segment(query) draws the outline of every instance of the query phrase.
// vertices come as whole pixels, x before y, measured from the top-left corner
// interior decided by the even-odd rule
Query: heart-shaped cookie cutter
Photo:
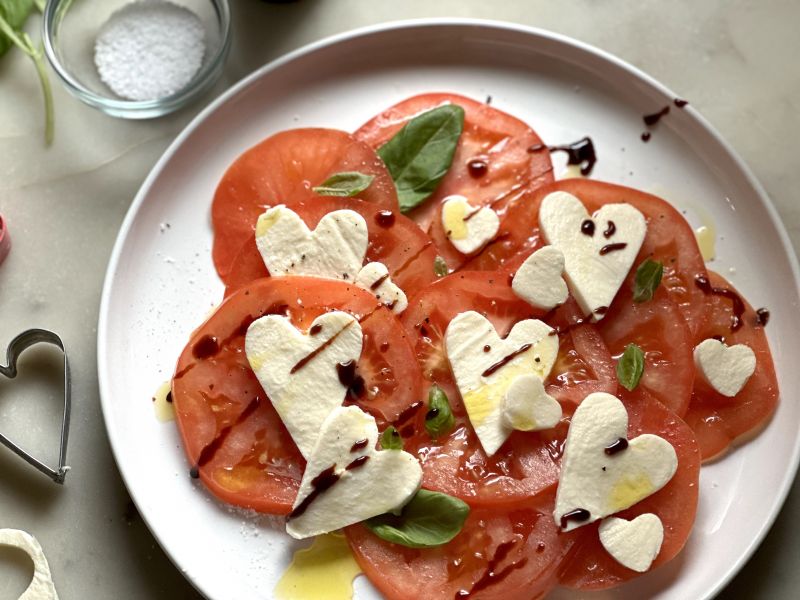
[[[57,468],[53,469],[24,450],[0,432],[0,442],[11,450],[21,458],[59,484],[63,484],[69,468],[65,465],[70,420],[71,402],[71,381],[69,365],[66,350],[60,337],[52,331],[41,329],[31,329],[20,334],[11,341],[7,349],[7,366],[0,365],[0,374],[10,379],[14,379],[18,374],[17,365],[19,356],[28,348],[39,343],[46,343],[58,346],[64,355],[64,406],[60,441],[59,460]]]

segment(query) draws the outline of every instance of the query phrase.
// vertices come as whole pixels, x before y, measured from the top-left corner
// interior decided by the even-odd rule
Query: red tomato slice
[[[449,241],[441,224],[441,201],[448,196],[456,194],[465,196],[473,206],[490,206],[502,217],[507,207],[518,202],[525,202],[530,191],[553,180],[549,152],[528,151],[542,145],[541,139],[526,123],[490,106],[456,94],[435,93],[411,97],[395,105],[371,119],[356,132],[355,136],[376,149],[386,143],[407,121],[421,113],[444,104],[456,104],[465,110],[464,128],[450,169],[437,190],[425,203],[410,212],[409,216],[433,237],[450,268],[456,268],[467,259]]]
[[[731,331],[733,312],[731,300],[718,295],[707,295],[705,301],[709,306],[708,319],[696,336],[693,346],[708,338],[716,336],[723,338],[727,345],[746,344],[756,353],[756,370],[743,388],[734,398],[725,397],[715,391],[698,375],[695,380],[695,388],[685,419],[694,431],[700,444],[703,459],[707,460],[721,454],[736,440],[758,431],[773,414],[778,402],[779,390],[771,354],[763,326],[758,323],[755,311],[741,296],[745,310],[741,317],[742,327],[735,332]],[[709,271],[709,279],[712,286],[735,291],[734,287],[718,274]]]
[[[435,279],[434,262],[437,255],[437,249],[429,237],[414,222],[395,211],[388,211],[374,204],[352,198],[318,197],[312,199],[306,198],[285,205],[299,214],[309,228],[315,228],[322,217],[332,211],[344,209],[354,210],[363,216],[367,224],[369,235],[365,262],[381,262],[386,265],[394,282],[410,297]],[[228,273],[222,277],[227,286],[226,296],[255,279],[269,275],[255,243],[255,239],[252,235],[241,249]]]
[[[620,396],[629,411],[629,438],[648,433],[659,435],[672,444],[676,451],[678,459],[678,468],[672,480],[661,490],[626,510],[614,515],[630,520],[643,513],[654,513],[661,519],[664,526],[664,538],[660,552],[652,565],[651,570],[669,561],[680,552],[690,534],[696,514],[700,460],[699,447],[691,429],[679,418],[653,398],[640,386],[632,394],[620,389]],[[582,590],[596,590],[610,588],[641,575],[623,566],[610,556],[599,542],[598,522],[561,535],[566,542],[575,542],[560,569],[560,583],[566,587]]]
[[[542,500],[514,510],[488,509],[473,509],[461,532],[445,546],[425,549],[411,549],[382,540],[360,525],[348,527],[346,534],[359,565],[370,580],[388,600],[404,600],[415,598],[451,600],[455,598],[479,598],[485,600],[528,600],[544,596],[555,584],[558,567],[569,546],[561,542],[552,514],[553,494],[551,490]]]
[[[363,349],[356,372],[364,379],[364,393],[354,400],[360,407],[374,415],[382,428],[421,395],[422,382],[420,373],[400,322],[368,292],[343,282],[299,277],[277,277],[257,280],[226,299],[207,321],[196,330],[179,358],[172,384],[172,393],[179,428],[189,462],[196,467],[202,480],[214,495],[229,503],[263,512],[282,514],[288,513],[295,498],[304,467],[303,459],[249,366],[244,350],[244,336],[250,323],[264,314],[287,314],[295,326],[305,331],[317,316],[330,310],[344,310],[360,318],[364,336]]]
[[[368,146],[344,132],[330,129],[296,129],[281,132],[266,139],[239,156],[224,174],[216,190],[212,206],[212,222],[214,230],[213,261],[221,278],[228,273],[233,261],[245,242],[252,238],[258,216],[269,206],[285,202],[320,199],[310,188],[319,185],[332,175],[340,172],[355,171],[376,177],[370,186],[356,197],[395,212],[398,208],[394,183],[380,160]]]

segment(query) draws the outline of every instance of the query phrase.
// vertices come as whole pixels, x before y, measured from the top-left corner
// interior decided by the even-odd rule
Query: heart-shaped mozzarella
[[[534,307],[544,310],[550,310],[565,302],[568,296],[568,288],[562,276],[565,264],[564,254],[559,249],[552,245],[548,245],[532,253],[517,270],[512,281],[512,289],[514,293]]]
[[[611,556],[626,568],[642,573],[648,570],[657,556],[663,543],[664,532],[662,523],[658,515],[647,513],[641,515],[630,521],[614,517],[610,517],[602,521],[599,527],[599,535],[602,545]]]
[[[471,254],[482,248],[487,243],[494,238],[499,228],[499,217],[490,207],[473,207],[464,196],[453,195],[446,198],[442,206],[442,226],[448,239],[457,250],[463,254]]]
[[[14,529],[0,529],[0,546],[14,547],[26,553],[33,563],[34,569],[32,580],[24,592],[20,595],[18,600],[58,600],[58,595],[55,588],[48,562],[38,541],[32,536],[26,532]]]
[[[628,414],[622,402],[610,394],[598,392],[587,396],[575,411],[567,435],[557,493],[554,518],[564,531],[569,531],[625,509],[656,492],[669,482],[677,468],[677,457],[673,446],[661,437],[651,434],[645,434],[627,441]]]
[[[508,428],[523,431],[536,431],[555,427],[561,418],[562,412],[560,404],[553,398],[546,393],[542,380],[534,374],[526,374],[518,377],[513,381],[506,392],[503,409],[503,421]]]
[[[742,344],[728,346],[718,339],[709,338],[697,345],[694,350],[694,360],[697,370],[710,386],[724,396],[733,397],[738,394],[755,371],[756,359],[754,352],[749,346]]]
[[[643,243],[647,228],[644,215],[628,203],[607,204],[590,217],[581,201],[569,193],[558,191],[547,195],[542,202],[539,214],[539,222],[543,235],[548,242],[562,251],[565,259],[565,275],[573,295],[585,314],[591,314],[594,320],[599,320],[611,304],[630,269]]]
[[[407,308],[408,304],[406,295],[400,287],[393,283],[387,268],[383,263],[377,262],[370,262],[360,270],[355,280],[356,285],[374,294],[380,302],[390,308],[394,313],[398,314],[403,312]]]
[[[335,408],[321,428],[319,438],[308,461],[292,512],[287,523],[287,533],[300,539],[333,531],[384,513],[396,510],[406,504],[421,486],[422,468],[413,456],[401,450],[375,450],[378,434],[375,419],[355,406]]]
[[[364,218],[353,210],[337,210],[322,216],[314,232],[310,231],[303,220],[295,212],[283,205],[279,205],[270,208],[259,217],[256,227],[256,244],[267,268],[271,275],[288,275],[309,276],[345,280],[353,280],[362,267],[368,243],[368,230]]]
[[[304,457],[308,459],[317,440],[321,426],[330,413],[343,402],[347,389],[339,380],[337,365],[358,360],[362,350],[362,332],[360,324],[352,315],[338,311],[322,314],[314,320],[307,333],[302,333],[285,316],[269,315],[259,318],[250,325],[245,338],[245,349],[248,360],[259,381]]]
[[[446,352],[457,384],[473,427],[487,455],[492,456],[514,430],[504,420],[504,408],[507,392],[517,378],[526,374],[532,374],[543,380],[549,374],[558,352],[558,336],[549,334],[554,330],[544,322],[532,319],[524,320],[515,324],[505,339],[500,338],[491,322],[475,311],[468,311],[457,315],[448,325],[445,335]]]

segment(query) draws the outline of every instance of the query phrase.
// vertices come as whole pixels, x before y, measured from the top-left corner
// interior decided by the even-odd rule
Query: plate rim
[[[192,118],[164,151],[146,176],[129,207],[118,231],[104,277],[97,325],[97,371],[101,410],[106,431],[114,460],[127,491],[135,505],[140,509],[119,448],[112,432],[110,394],[105,350],[108,334],[107,325],[115,275],[125,242],[142,205],[156,179],[187,138],[219,108],[274,70],[312,53],[352,40],[404,29],[448,27],[501,30],[524,34],[534,39],[565,45],[594,56],[643,82],[647,87],[671,99],[679,97],[669,88],[647,73],[608,51],[566,35],[541,28],[500,20],[472,18],[434,17],[411,19],[393,20],[344,31],[301,46],[266,63],[230,86]],[[800,263],[780,214],[756,176],[731,144],[690,104],[686,108],[689,115],[720,148],[752,189],[776,231],[793,276],[796,292],[800,297]],[[795,479],[800,463],[800,434],[795,439],[787,471],[769,510],[769,515],[738,559],[729,565],[725,573],[702,599],[712,599],[740,572],[764,540],[779,515]],[[198,582],[187,574],[151,525],[146,513],[139,510],[144,522],[169,559],[195,589],[205,596]]]

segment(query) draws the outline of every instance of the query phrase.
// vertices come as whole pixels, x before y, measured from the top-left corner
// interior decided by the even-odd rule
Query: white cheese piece
[[[245,351],[250,365],[279,415],[304,457],[308,459],[317,440],[320,428],[330,412],[342,404],[347,390],[338,377],[337,364],[358,360],[362,350],[362,332],[360,324],[352,315],[338,310],[318,316],[309,328],[309,333],[302,333],[284,316],[268,315],[254,321],[248,329],[245,340]],[[299,368],[298,363],[313,354],[312,358]]]
[[[464,196],[454,195],[444,199],[442,207],[442,226],[448,239],[457,250],[463,254],[471,254],[479,250],[495,237],[499,228],[499,217],[490,207],[473,207]]]
[[[741,390],[755,371],[756,363],[756,358],[752,349],[743,343],[729,346],[718,340],[710,338],[703,341],[695,347],[693,354],[696,367],[698,372],[712,388],[721,394],[728,397],[735,397]]]
[[[580,509],[589,513],[585,519],[566,519],[562,531],[569,531],[630,507],[661,489],[673,476],[677,468],[677,456],[672,445],[661,437],[651,434],[644,434],[627,442],[627,448],[609,455],[604,450],[627,439],[628,416],[626,408],[620,400],[610,394],[598,392],[587,396],[575,411],[566,439],[554,513],[555,522],[561,526],[563,516]]]
[[[16,548],[26,553],[33,562],[34,570],[33,577],[29,585],[19,598],[19,600],[59,600],[52,577],[48,562],[38,541],[32,536],[26,532],[14,529],[0,529],[0,546],[7,546]]]
[[[540,378],[532,374],[526,374],[518,377],[513,381],[506,392],[503,409],[503,421],[507,428],[523,431],[535,431],[553,428],[558,424],[562,414],[561,406],[557,401],[546,393],[543,382]]]
[[[363,267],[359,272],[355,280],[356,285],[374,294],[379,301],[388,307],[396,314],[402,313],[407,308],[408,304],[406,295],[401,288],[394,283],[389,275],[388,269],[383,263],[377,262],[370,262]]]
[[[664,533],[663,524],[657,515],[650,513],[645,513],[630,521],[615,517],[610,517],[602,521],[599,527],[599,535],[601,543],[608,553],[618,562],[629,569],[642,573],[648,570],[659,553],[663,542]]]
[[[398,450],[375,450],[378,432],[374,418],[355,406],[336,408],[328,417],[322,427],[319,438],[308,461],[293,508],[297,509],[315,488],[314,479],[327,470],[339,478],[330,487],[309,501],[302,512],[287,521],[287,531],[291,536],[300,539],[333,531],[378,515],[399,509],[409,501],[421,485],[422,471],[418,462],[411,454]],[[355,443],[367,440],[366,445],[353,450]]]
[[[491,456],[496,452],[512,432],[504,417],[504,406],[507,392],[517,378],[526,374],[532,374],[543,380],[547,377],[555,361],[558,351],[558,336],[549,334],[553,329],[542,321],[531,319],[524,320],[515,324],[505,339],[500,338],[491,322],[475,311],[468,311],[457,315],[449,324],[445,333],[446,352],[457,384],[473,427],[487,455]],[[526,345],[531,347],[519,352]],[[504,363],[505,359],[513,355],[511,359]],[[492,367],[492,372],[484,375]]]
[[[532,253],[517,270],[512,281],[512,289],[514,293],[534,307],[544,310],[550,310],[565,302],[568,296],[568,288],[562,276],[564,270],[565,262],[563,252],[554,246],[548,245]]]
[[[540,208],[539,221],[542,233],[548,242],[562,251],[565,259],[565,276],[575,299],[586,315],[591,314],[594,320],[602,319],[604,308],[609,307],[628,273],[642,245],[647,229],[645,219],[641,212],[627,203],[607,204],[590,217],[581,201],[569,193],[558,191],[545,196]],[[615,248],[614,244],[624,244],[623,248]]]
[[[362,267],[368,243],[368,230],[364,218],[353,210],[339,210],[326,214],[312,233],[300,216],[283,204],[270,208],[259,217],[256,227],[256,244],[268,270],[272,276],[286,275],[309,276],[352,281]]]

